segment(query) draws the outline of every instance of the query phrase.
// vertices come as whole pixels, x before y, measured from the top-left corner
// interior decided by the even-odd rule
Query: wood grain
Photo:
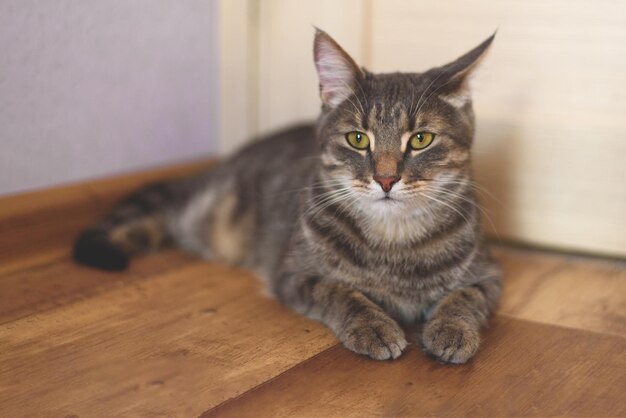
[[[399,360],[392,362],[378,362],[355,355],[338,346],[334,347],[299,365],[269,382],[204,414],[203,417],[254,417],[333,416],[350,417],[385,416],[623,416],[626,412],[623,394],[626,387],[626,343],[625,339],[500,317],[495,321],[486,337],[483,348],[469,365],[461,366],[440,365],[427,358],[414,344]]]
[[[626,336],[626,262],[593,259],[577,256],[550,255],[539,251],[508,248],[499,248],[495,253],[501,261],[505,271],[505,284],[499,312],[508,315],[539,322],[589,330],[609,334]]]
[[[179,268],[197,259],[175,250],[166,250],[157,255],[135,258],[129,270],[123,273],[108,272],[100,271],[77,265],[67,256],[47,263],[37,264],[27,269],[14,271],[3,274],[0,281],[0,325],[31,314],[38,313],[57,306],[61,306],[77,299],[85,298],[94,293],[109,288],[136,282],[166,271]]]
[[[267,380],[334,344],[334,339],[326,329],[290,312],[275,301],[261,296],[259,281],[242,271],[200,261],[138,283],[123,283],[114,288],[45,312],[0,325],[0,412],[6,417],[57,416],[194,416]]]

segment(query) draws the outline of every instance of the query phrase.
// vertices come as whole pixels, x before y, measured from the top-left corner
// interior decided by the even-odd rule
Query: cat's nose
[[[388,193],[389,192],[390,192],[394,184],[398,182],[400,180],[400,176],[386,176],[374,175],[373,178],[380,185],[384,192]]]

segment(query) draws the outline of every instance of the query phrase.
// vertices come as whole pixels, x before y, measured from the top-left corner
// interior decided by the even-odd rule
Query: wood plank
[[[335,344],[334,338],[325,328],[289,311],[278,303],[261,295],[258,281],[245,272],[220,265],[199,262],[139,282],[111,288],[85,299],[5,324],[0,326],[0,415],[13,417],[50,416],[194,416],[279,374],[305,359]]]
[[[441,365],[428,358],[413,344],[399,360],[391,362],[378,362],[353,354],[339,346],[335,346],[245,394],[204,413],[203,417],[254,417],[333,416],[350,417],[385,416],[625,416],[626,400],[623,395],[626,388],[626,339],[583,331],[539,324],[500,316],[493,322],[482,349],[471,363],[461,366]]]
[[[176,269],[197,259],[176,250],[168,250],[151,255],[134,259],[128,271],[122,272],[106,272],[82,266],[75,264],[71,258],[65,256],[61,259],[0,275],[0,324],[8,322],[35,313],[40,313],[48,309],[80,299],[105,289],[135,282],[163,272]]]
[[[626,336],[626,262],[622,261],[593,259],[586,257],[557,255],[534,250],[508,248],[496,248],[495,255],[503,264],[505,275],[505,283],[499,312],[522,319],[618,335]]]
[[[38,263],[46,263],[69,254],[73,242],[79,231],[95,221],[110,209],[114,202],[142,185],[152,182],[193,173],[208,167],[212,161],[200,161],[126,174],[100,180],[94,180],[61,187],[0,198],[0,273],[12,271]]]

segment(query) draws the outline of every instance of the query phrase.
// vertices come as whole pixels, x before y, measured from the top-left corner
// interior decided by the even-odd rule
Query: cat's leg
[[[467,287],[456,290],[450,293],[439,302],[424,326],[422,336],[422,343],[426,352],[442,362],[455,363],[465,363],[477,352],[480,341],[480,330],[486,323],[489,315],[496,305],[500,292],[500,276],[495,276]]]
[[[338,282],[313,275],[307,275],[295,273],[283,273],[273,283],[274,293],[285,303],[297,311],[321,322],[329,327],[346,347],[354,352],[367,355],[378,360],[397,359],[408,344],[403,331],[397,323],[377,305],[366,297],[363,293]]]

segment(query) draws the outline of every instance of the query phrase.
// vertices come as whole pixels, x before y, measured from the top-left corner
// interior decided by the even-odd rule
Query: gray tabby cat
[[[296,127],[255,142],[202,175],[151,186],[124,200],[110,215],[80,236],[74,250],[76,261],[103,269],[121,270],[127,267],[130,255],[171,243],[207,258],[222,260],[253,269],[267,281],[272,294],[295,310],[328,326],[348,349],[381,360],[398,358],[408,344],[400,324],[411,325],[424,321],[421,341],[425,351],[442,362],[464,363],[476,353],[479,345],[479,332],[499,299],[502,273],[490,255],[481,233],[480,214],[473,192],[470,152],[474,134],[474,116],[466,79],[492,43],[493,36],[452,63],[421,73],[373,74],[359,67],[328,34],[317,30],[313,51],[319,77],[322,111],[316,125]]]

